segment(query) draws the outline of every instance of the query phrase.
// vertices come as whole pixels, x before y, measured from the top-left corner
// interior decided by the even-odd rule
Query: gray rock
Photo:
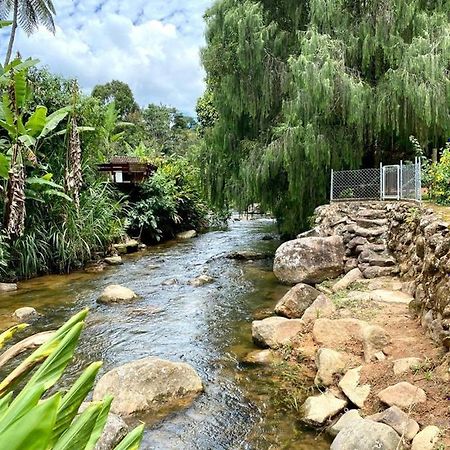
[[[374,421],[384,423],[388,425],[394,429],[399,435],[404,437],[407,441],[411,441],[418,432],[419,430],[419,426],[417,422],[412,419],[410,419],[408,415],[399,408],[394,405],[386,410],[368,417],[367,418]]]
[[[300,283],[295,286],[288,291],[277,304],[275,307],[275,313],[288,318],[301,318],[307,308],[311,306],[312,304],[321,293],[316,289],[306,284]]]
[[[214,282],[214,278],[205,274],[204,274],[189,281],[189,284],[195,287],[200,287],[205,285],[210,284]]]
[[[414,404],[426,402],[426,394],[424,390],[413,385],[407,382],[400,382],[381,391],[377,395],[380,401],[390,406],[397,406],[402,409],[408,409]]]
[[[301,421],[313,426],[320,426],[324,424],[326,420],[334,416],[344,409],[347,404],[347,401],[336,397],[330,392],[326,392],[317,396],[307,398],[302,407],[303,416]]]
[[[203,389],[202,381],[194,369],[188,364],[163,360],[155,357],[149,357],[131,362],[116,368],[103,375],[95,387],[93,397],[94,401],[98,401],[111,394],[114,398],[110,410],[115,414],[124,417],[139,413],[158,410],[162,407],[175,408],[186,404],[187,400],[193,400]]]
[[[363,408],[365,402],[370,394],[370,386],[366,385],[360,386],[359,384],[360,378],[360,374],[362,367],[361,365],[360,367],[349,370],[339,382],[339,386],[350,401],[354,404],[360,408]]]
[[[123,263],[121,256],[111,256],[113,257],[108,257],[103,260],[109,265],[113,266],[122,265]]]
[[[120,285],[111,285],[107,286],[97,300],[98,303],[108,304],[115,303],[122,303],[131,301],[139,297],[130,289]]]
[[[18,288],[17,284],[15,283],[0,283],[0,292],[7,292],[16,291]]]
[[[364,420],[360,415],[359,410],[351,409],[346,412],[332,425],[327,429],[328,434],[334,437],[344,428],[356,421],[360,421]]]
[[[301,318],[305,323],[311,323],[320,318],[327,318],[332,316],[335,312],[336,308],[333,302],[325,295],[321,293],[314,301],[311,306],[307,308]]]
[[[364,277],[369,279],[387,276],[391,276],[399,271],[394,267],[378,267],[372,266],[374,267],[368,267],[363,270],[363,273]]]
[[[270,317],[262,320],[253,321],[252,326],[252,336],[255,343],[263,347],[277,348],[285,344],[289,343],[291,339],[304,329],[304,322],[299,319],[288,319],[280,317]]]
[[[344,247],[342,238],[338,236],[325,237],[327,238],[317,237],[303,238],[289,241],[281,245],[276,251],[274,263],[274,272],[278,279],[285,283],[293,284],[298,283],[319,283],[327,279],[339,276],[344,271]]]
[[[400,442],[400,437],[392,428],[387,425],[365,419],[351,422],[340,431],[331,445],[330,450],[396,450]]]
[[[421,431],[416,435],[412,443],[411,450],[434,450],[435,445],[438,441],[440,433],[440,429],[435,426],[427,426]]]
[[[197,232],[194,230],[188,230],[190,231],[181,232],[176,235],[176,238],[182,240],[186,240],[194,238],[197,236]]]
[[[393,367],[394,373],[395,375],[399,375],[406,372],[410,372],[412,368],[413,369],[420,366],[422,362],[422,358],[410,357],[408,358],[402,358],[394,361],[394,365]]]
[[[334,384],[334,375],[339,374],[343,372],[348,362],[348,357],[344,354],[331,349],[321,348],[317,351],[315,361],[317,369],[317,373],[314,381],[316,385],[327,386]]]
[[[100,438],[96,445],[94,450],[113,450],[118,443],[123,439],[128,432],[128,427],[124,420],[121,417],[114,414],[109,414],[104,429]]]
[[[28,320],[35,318],[39,315],[35,309],[36,308],[30,307],[23,307],[18,309],[13,313],[14,318],[18,319],[19,321]]]

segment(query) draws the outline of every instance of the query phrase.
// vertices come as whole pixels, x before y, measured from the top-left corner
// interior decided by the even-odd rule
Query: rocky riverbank
[[[431,335],[421,326],[426,306],[417,302],[417,293],[421,282],[429,276],[429,264],[422,268],[421,275],[413,281],[403,275],[417,273],[418,257],[413,259],[407,271],[404,249],[400,255],[391,251],[406,243],[400,228],[416,223],[416,232],[426,229],[429,235],[432,221],[427,213],[418,213],[403,204],[391,205],[377,202],[370,204],[340,204],[321,207],[317,211],[316,228],[281,246],[277,251],[274,263],[274,273],[282,282],[296,285],[274,306],[274,316],[252,322],[253,341],[265,351],[253,352],[250,358],[259,363],[269,363],[284,358],[304,376],[309,371],[316,392],[306,398],[298,409],[302,422],[328,433],[333,439],[331,449],[397,449],[430,450],[434,448],[448,448],[450,437],[447,430],[449,417],[447,384],[449,377],[447,349],[435,335]],[[424,254],[429,255],[431,244],[427,242]],[[442,223],[433,228],[435,234],[443,227]],[[429,284],[427,292],[435,292]],[[407,214],[415,214],[410,221]]]

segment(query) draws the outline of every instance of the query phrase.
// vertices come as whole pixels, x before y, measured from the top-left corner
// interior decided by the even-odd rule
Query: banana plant
[[[49,390],[55,391],[54,387],[61,377],[74,354],[88,311],[84,310],[74,316],[53,334],[52,338],[38,348],[23,361],[4,379],[0,383],[0,448],[7,448],[11,450],[68,450],[72,449],[93,450],[100,437],[105,426],[113,398],[108,396],[100,402],[93,402],[79,415],[79,410],[82,403],[92,389],[98,372],[102,366],[102,362],[95,362],[88,366],[66,393],[57,392],[48,397]],[[142,438],[144,429],[142,424],[129,433],[118,445],[115,450],[138,450]],[[22,323],[0,335],[0,344],[4,345],[7,340],[26,326]],[[15,393],[18,382],[25,383],[24,387]]]
[[[31,91],[27,77],[29,68],[37,62],[30,60],[23,61],[18,58],[6,66],[0,76],[0,82],[3,92],[0,104],[0,127],[7,131],[11,145],[10,153],[0,158],[0,173],[5,171],[5,165],[9,163],[5,199],[4,224],[7,234],[12,238],[22,236],[24,229],[26,210],[25,204],[26,196],[26,163],[37,165],[37,151],[39,144],[53,132],[58,125],[68,114],[70,107],[62,108],[49,115],[46,106],[38,106],[30,115],[27,111],[27,103],[31,95]]]

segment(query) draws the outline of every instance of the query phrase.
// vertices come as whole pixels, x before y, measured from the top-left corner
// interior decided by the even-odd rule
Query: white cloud
[[[29,37],[19,32],[15,47],[24,57],[31,56],[38,58],[54,72],[69,77],[77,77],[82,87],[88,92],[97,84],[119,79],[129,84],[140,104],[145,105],[151,102],[168,104],[190,113],[194,112],[195,102],[204,89],[204,74],[200,64],[199,51],[204,42],[203,37],[204,25],[202,16],[213,0],[192,0],[190,6],[181,0],[135,0],[131,2],[116,0],[58,0],[54,2],[57,11],[56,21],[57,29],[55,36],[43,29]],[[2,50],[4,54],[6,45],[3,38]]]

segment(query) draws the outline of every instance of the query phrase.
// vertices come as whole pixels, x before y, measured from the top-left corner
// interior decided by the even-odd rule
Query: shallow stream
[[[75,361],[70,367],[66,380],[72,380],[90,361],[104,360],[104,371],[135,359],[151,356],[187,362],[197,369],[205,385],[205,392],[189,407],[163,418],[155,417],[148,423],[142,449],[280,449],[320,450],[329,448],[329,441],[301,427],[295,409],[286,409],[277,391],[274,375],[270,370],[242,364],[242,357],[255,348],[251,340],[251,321],[266,316],[287,289],[278,283],[273,275],[270,261],[241,262],[225,258],[226,253],[237,250],[274,250],[279,243],[275,240],[264,241],[263,236],[275,232],[272,220],[235,221],[228,230],[211,232],[189,241],[164,243],[127,258],[125,264],[97,274],[77,273],[65,276],[48,276],[21,283],[17,293],[0,294],[0,323],[2,330],[12,323],[11,315],[16,308],[33,305],[43,316],[30,329],[29,334],[58,327],[74,313],[87,306],[91,309]],[[140,295],[140,299],[131,305],[98,306],[95,300],[106,285],[123,284]],[[192,287],[187,281],[206,272],[215,278],[215,283],[201,287]],[[176,284],[163,283],[173,279],[177,280]]]

